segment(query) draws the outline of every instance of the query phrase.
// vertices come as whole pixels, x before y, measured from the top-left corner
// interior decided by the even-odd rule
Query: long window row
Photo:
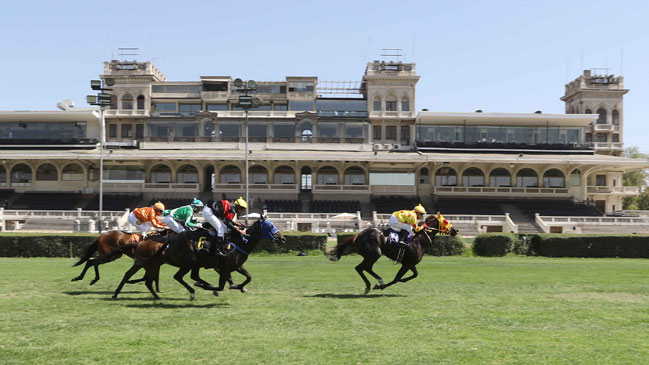
[[[417,142],[435,142],[458,143],[474,144],[485,143],[508,143],[534,145],[539,144],[575,144],[584,143],[583,129],[579,127],[549,127],[481,126],[448,125],[416,126]]]
[[[526,168],[519,170],[513,178],[509,171],[503,168],[497,168],[491,171],[487,177],[481,169],[474,167],[464,170],[461,176],[452,167],[442,167],[435,172],[435,186],[451,186],[482,187],[486,186],[493,187],[512,187],[535,188],[541,187],[548,188],[566,188],[566,183],[564,173],[557,169],[550,169],[544,172],[540,180],[536,171]],[[581,174],[580,170],[576,169],[570,173],[570,186],[581,186]]]

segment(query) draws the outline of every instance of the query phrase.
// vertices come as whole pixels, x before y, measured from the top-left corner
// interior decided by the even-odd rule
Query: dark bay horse
[[[134,233],[128,233],[117,230],[113,230],[101,234],[93,243],[88,246],[84,255],[72,266],[75,267],[85,262],[86,264],[81,273],[70,281],[75,281],[82,280],[90,267],[94,267],[95,277],[90,283],[90,286],[94,284],[100,279],[98,266],[115,260],[125,254],[130,257],[133,257],[132,251],[127,249],[127,246],[132,243],[134,238],[141,235]],[[131,283],[139,282],[144,280],[144,278],[131,281]],[[156,288],[159,292],[158,280],[156,279]],[[97,252],[98,256],[93,258],[91,257]],[[164,232],[162,236],[166,236],[168,232]]]
[[[410,241],[409,245],[405,247],[401,260],[401,267],[392,281],[386,284],[380,276],[374,272],[372,268],[375,262],[383,255],[395,261],[400,253],[400,248],[393,244],[388,244],[386,238],[381,230],[377,228],[369,228],[361,232],[357,236],[349,237],[335,247],[329,254],[332,261],[337,261],[344,255],[347,248],[353,248],[363,257],[363,261],[355,267],[356,270],[366,285],[365,294],[369,293],[371,289],[370,283],[363,271],[367,272],[378,280],[379,284],[375,285],[374,289],[384,289],[398,282],[406,282],[417,277],[418,273],[416,266],[422,259],[427,248],[432,245],[434,236],[438,233],[454,236],[458,233],[449,224],[441,230],[439,216],[445,222],[444,218],[439,215],[431,215],[426,218],[425,223],[427,227],[414,234]],[[402,278],[408,270],[412,271],[412,276]]]
[[[180,283],[190,292],[190,301],[195,298],[195,290],[182,279],[191,270],[191,278],[196,281],[195,285],[206,290],[212,290],[214,295],[223,290],[227,281],[231,283],[231,272],[237,271],[246,277],[245,281],[237,285],[232,284],[230,288],[245,291],[245,285],[250,282],[251,276],[243,267],[250,253],[262,238],[273,240],[278,243],[284,243],[285,239],[275,225],[269,220],[262,217],[254,223],[247,231],[248,241],[243,240],[240,235],[232,235],[233,250],[226,256],[219,257],[219,262],[216,270],[219,274],[219,287],[214,287],[200,278],[199,273],[200,268],[215,268],[215,258],[211,253],[196,248],[213,238],[209,231],[204,229],[183,232],[169,239],[168,245],[148,240],[139,243],[135,248],[135,264],[126,272],[122,281],[114,293],[113,298],[117,297],[123,286],[140,267],[145,267],[145,283],[156,300],[159,296],[154,292],[151,285],[153,278],[157,277],[161,265],[166,263],[179,268],[173,278]]]

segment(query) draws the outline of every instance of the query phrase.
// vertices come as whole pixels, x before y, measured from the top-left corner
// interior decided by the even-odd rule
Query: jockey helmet
[[[204,206],[203,202],[200,200],[196,198],[194,198],[191,203],[191,207],[194,208],[200,208]]]
[[[153,208],[157,210],[164,211],[165,209],[165,207],[163,203],[159,201],[153,205]]]
[[[425,208],[420,204],[418,205],[412,210],[418,213],[425,214],[426,214]]]
[[[234,205],[238,206],[239,207],[243,207],[241,208],[247,209],[248,207],[246,201],[241,197],[240,197],[234,201]]]

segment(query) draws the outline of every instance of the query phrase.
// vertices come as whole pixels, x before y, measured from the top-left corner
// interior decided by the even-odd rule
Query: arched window
[[[301,142],[304,143],[311,143],[313,134],[312,129],[312,124],[311,120],[307,119],[303,119],[301,125]]]
[[[366,178],[365,171],[359,167],[350,167],[345,170],[344,175],[344,185],[366,185]]]
[[[401,99],[401,110],[404,111],[410,111],[409,97],[405,96]]]
[[[106,180],[127,180],[130,182],[144,182],[145,170],[144,166],[122,166],[118,165],[116,166],[112,166],[104,167],[105,171],[104,178]],[[89,178],[92,178],[92,168],[89,172]],[[98,171],[96,175],[96,178],[98,178]]]
[[[519,171],[516,176],[516,187],[538,187],[538,177],[537,173],[533,170],[528,168],[524,168]]]
[[[267,169],[262,166],[256,165],[257,166],[252,166],[250,169],[250,178],[249,182],[253,184],[267,184],[268,182],[268,174]]]
[[[397,111],[397,101],[395,96],[388,96],[387,98],[386,96],[385,107],[385,111]]]
[[[581,177],[582,177],[581,173],[579,169],[576,169],[572,171],[570,175],[570,185],[573,186],[581,186]]]
[[[586,109],[584,113],[587,114],[592,114],[592,110],[590,109]]]
[[[127,93],[122,96],[122,109],[130,110],[133,109],[133,97],[132,95]]]
[[[602,108],[597,109],[597,113],[599,116],[596,122],[598,124],[605,124],[607,123],[606,118],[606,110]]]
[[[225,167],[220,170],[219,179],[220,184],[241,184],[241,173],[239,168],[235,166],[230,165]]]
[[[137,109],[140,110],[144,110],[145,108],[145,99],[144,95],[139,95],[137,98]]]
[[[420,174],[419,183],[422,184],[428,184],[429,182],[429,172],[428,168],[425,168],[425,167],[420,170]]]
[[[617,125],[619,125],[619,112],[617,110],[613,110],[612,113],[612,124]]]
[[[7,172],[5,167],[1,165],[0,166],[0,186],[6,186],[7,184]]]
[[[548,188],[565,188],[565,179],[564,174],[560,171],[556,169],[547,170],[543,176],[543,187]]]
[[[436,171],[435,178],[435,186],[457,186],[458,179],[457,178],[457,172],[453,168],[447,167],[442,167]]]
[[[150,183],[171,183],[171,170],[169,166],[162,164],[158,164],[151,169],[150,174]]]
[[[12,168],[10,177],[12,186],[31,186],[32,182],[32,171],[30,167],[25,164],[21,163],[16,165]]]
[[[198,172],[197,168],[189,164],[187,164],[180,167],[177,171],[177,183],[198,183]]]
[[[478,186],[484,186],[484,173],[478,168],[473,167],[464,171],[462,179],[463,186],[467,187]]]
[[[114,110],[117,109],[117,95],[113,94],[112,96],[111,94],[111,102],[109,108],[110,109]]]
[[[511,187],[511,175],[506,169],[502,168],[495,168],[490,174],[490,181],[489,186],[494,187]]]
[[[295,172],[292,167],[286,166],[279,166],[274,171],[273,184],[295,184]]]
[[[48,163],[40,165],[37,169],[36,174],[36,181],[58,181],[58,172],[55,166]]]
[[[317,185],[338,185],[338,172],[336,168],[330,166],[326,166],[318,169],[317,180]]]
[[[63,167],[62,174],[62,181],[84,181],[84,173],[82,167],[75,163],[71,163]]]

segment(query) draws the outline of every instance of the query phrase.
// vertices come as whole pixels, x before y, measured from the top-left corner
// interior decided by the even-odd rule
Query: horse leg
[[[240,284],[236,285],[235,286],[232,282],[231,276],[229,281],[230,285],[229,289],[235,289],[239,290],[243,293],[247,292],[247,289],[245,289],[245,285],[247,285],[251,280],[251,276],[247,270],[241,266],[236,271],[246,277],[246,280]]]
[[[72,281],[76,281],[81,280],[84,278],[85,274],[90,267],[91,266],[93,265],[94,259],[95,258],[90,258],[92,259],[87,260],[81,274],[71,280]],[[98,275],[99,274],[95,275],[98,276]]]
[[[404,278],[401,279],[400,282],[406,282],[415,278],[418,276],[418,271],[416,267],[417,266],[413,266],[409,269],[411,270],[413,274],[411,276]]]
[[[394,284],[399,281],[400,281],[403,276],[410,268],[404,265],[402,265],[402,266],[397,273],[395,277],[391,282],[377,286],[376,288],[382,290]]]
[[[115,291],[112,297],[114,299],[116,299],[118,295],[121,291],[124,285],[142,266],[138,265],[139,264],[134,263],[130,269],[125,273],[122,280]]]
[[[216,288],[201,278],[200,278],[199,274],[200,266],[197,264],[192,268],[191,273],[191,279],[195,280],[194,286],[200,287],[201,288],[205,290],[208,290],[212,291],[216,289]]]
[[[146,281],[145,279],[145,284],[153,296],[155,300],[159,300],[160,298],[154,290],[152,285],[153,281],[159,277],[159,271],[160,265],[156,263],[150,263],[145,266],[146,273],[145,274]]]
[[[100,279],[99,275],[98,266],[115,260],[122,256],[122,253],[117,251],[118,252],[112,252],[98,257],[93,260],[93,263],[96,277],[89,283],[89,285],[93,285],[94,284]]]
[[[379,283],[378,285],[383,285],[384,283],[383,279],[377,274],[373,271],[373,265],[376,261],[375,259],[375,261],[369,264],[365,269],[365,271],[366,271],[370,274],[376,279],[377,279]]]
[[[142,278],[138,279],[132,280],[127,281],[127,284],[133,284],[145,281],[146,279],[146,273],[144,274]]]
[[[178,271],[174,276],[174,279],[183,285],[190,293],[190,301],[195,299],[195,290],[188,284],[183,280],[183,277],[190,271],[192,267],[191,266],[187,266],[185,267],[181,267]]]
[[[368,258],[364,258],[362,262],[355,267],[356,270],[361,277],[364,282],[366,286],[365,290],[365,294],[369,293],[371,289],[370,283],[366,276],[365,276],[363,272],[367,266],[366,266],[369,262]]]

